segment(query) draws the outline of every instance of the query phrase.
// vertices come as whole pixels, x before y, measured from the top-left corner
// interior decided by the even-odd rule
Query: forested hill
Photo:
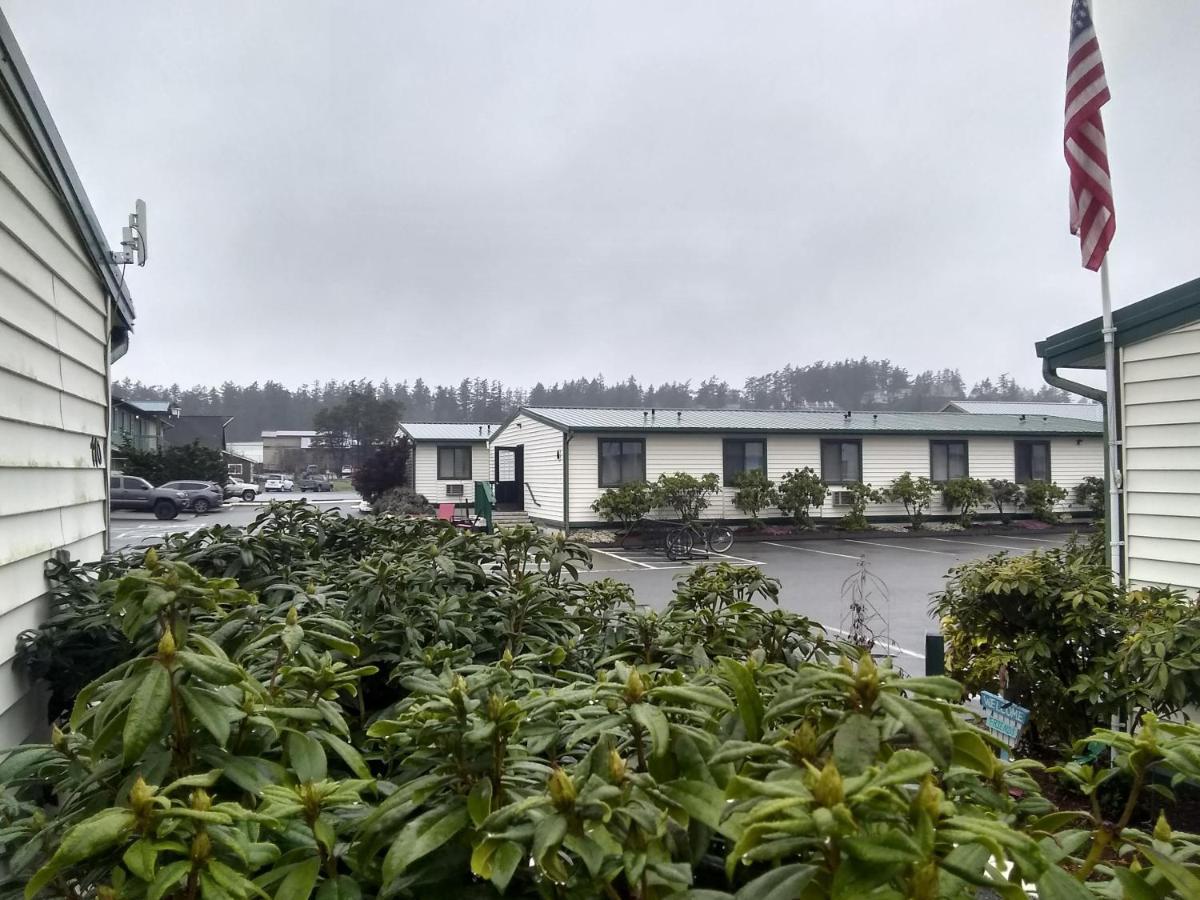
[[[290,389],[272,381],[242,386],[228,382],[217,386],[148,385],[126,378],[114,383],[115,395],[133,399],[175,399],[185,414],[220,414],[235,417],[227,432],[230,440],[256,440],[263,430],[300,430],[312,428],[313,417],[319,409],[339,403],[352,391],[372,392],[381,399],[394,399],[401,403],[405,420],[497,422],[519,405],[689,407],[720,408],[730,406],[765,409],[784,409],[820,406],[853,409],[933,410],[953,399],[1040,400],[1074,400],[1071,396],[1048,386],[1022,387],[1006,375],[981,381],[968,389],[957,369],[930,370],[914,375],[886,360],[862,359],[793,366],[748,379],[739,389],[714,376],[695,385],[690,381],[643,385],[633,378],[611,384],[601,377],[562,381],[549,386],[539,383],[528,389],[507,386],[496,380],[464,379],[458,386],[430,386],[421,378],[411,382],[328,381]]]

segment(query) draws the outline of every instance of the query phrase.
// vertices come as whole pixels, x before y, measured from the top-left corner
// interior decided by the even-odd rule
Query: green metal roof
[[[1119,348],[1200,320],[1200,277],[1114,311],[1115,342]],[[1052,368],[1104,369],[1104,356],[1101,318],[1097,317],[1051,336],[1035,345],[1038,357],[1046,359]]]
[[[1032,416],[1049,416],[1096,421],[1103,421],[1103,406],[1095,402],[1081,403],[1071,403],[1052,401],[1004,401],[982,400],[957,400],[947,404],[942,411],[976,414],[1008,414]]]
[[[415,441],[477,441],[482,442],[487,441],[494,426],[488,423],[446,423],[424,422],[401,422],[398,427],[399,431]]]
[[[563,430],[605,432],[785,432],[860,435],[873,433],[890,434],[947,434],[958,435],[987,434],[1013,436],[1030,435],[1098,435],[1102,433],[1102,423],[1047,415],[1032,416],[943,412],[914,412],[813,410],[681,409],[617,408],[554,408],[522,407],[520,413]],[[506,422],[492,433],[497,434],[505,428]]]

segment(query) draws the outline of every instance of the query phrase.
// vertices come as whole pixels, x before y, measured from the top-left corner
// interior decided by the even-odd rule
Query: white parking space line
[[[933,538],[932,537],[927,539],[953,544],[985,547],[1016,551],[1019,552],[1027,552],[1031,548],[974,541],[964,540],[957,540]]]
[[[925,549],[906,546],[900,543],[893,544],[869,541],[849,539],[842,539],[849,543],[852,543],[873,546],[889,549],[937,555],[956,555],[947,551],[942,551]]]
[[[925,655],[908,649],[901,646],[893,641],[886,641],[881,638],[876,638],[875,643],[887,649],[922,660],[926,659]],[[824,626],[826,630],[836,632],[840,634],[848,636],[849,632],[842,629],[829,626]]]
[[[714,557],[718,557],[743,563],[750,565],[764,565],[767,563],[764,562],[731,555],[727,553],[720,553],[713,551],[709,554]]]
[[[782,549],[838,557],[847,559],[860,560],[862,556],[845,554],[786,544],[764,541],[762,544]]]
[[[635,559],[625,557],[607,550],[593,548],[592,553],[601,553],[611,557],[619,561],[646,569],[654,569],[659,567],[642,562]]]
[[[590,570],[591,574],[597,577],[608,577],[617,576],[626,573],[641,573],[647,571],[646,569],[629,566],[627,567],[621,567],[605,569],[596,569]],[[650,571],[676,571],[690,568],[689,566],[681,565],[668,565],[664,566],[651,567]]]

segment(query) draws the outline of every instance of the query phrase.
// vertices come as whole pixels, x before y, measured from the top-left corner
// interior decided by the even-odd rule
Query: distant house
[[[226,470],[228,475],[248,481],[252,479],[258,474],[261,467],[245,455],[233,452],[226,440],[226,431],[230,423],[234,421],[234,417],[223,415],[183,415],[174,420],[174,425],[166,435],[167,444],[174,447],[185,446],[196,443],[203,447],[220,451],[226,464]]]
[[[1132,582],[1200,589],[1200,279],[1196,279],[1113,312],[1118,364],[1118,400],[1123,521],[1123,575]],[[1104,370],[1104,345],[1099,317],[1049,337],[1035,345],[1049,384],[1101,401],[1106,396],[1102,390],[1068,381],[1059,372],[1064,369]]]
[[[755,467],[776,481],[787,471],[810,466],[831,486],[830,497],[818,516],[839,517],[847,513],[843,486],[861,480],[881,488],[906,471],[938,481],[962,476],[1030,481],[1053,481],[1070,491],[1086,477],[1103,473],[1101,424],[1062,417],[947,413],[573,408],[524,408],[495,428],[490,442],[498,508],[524,510],[535,523],[566,529],[602,524],[590,506],[606,490],[634,480],[654,481],[662,474],[685,472],[698,476],[716,472],[723,486],[704,515],[711,518],[736,519],[744,516],[733,504],[733,477]],[[883,518],[903,516],[902,505],[875,504],[867,514]],[[1062,509],[1078,509],[1069,500]]]
[[[310,450],[318,433],[310,430],[274,430],[261,432],[263,452],[263,467],[266,472],[293,470],[303,467],[303,463],[312,455],[300,452]]]
[[[16,672],[14,658],[17,635],[41,623],[47,611],[44,563],[58,552],[79,560],[97,560],[107,548],[109,451],[112,441],[110,410],[116,415],[109,389],[108,365],[126,352],[135,311],[119,269],[110,263],[107,242],[40,92],[4,16],[0,12],[0,747],[16,744],[47,728],[44,702]]]
[[[414,489],[432,503],[451,502],[467,505],[474,503],[474,482],[491,480],[491,468],[488,443],[494,425],[471,423],[428,423],[406,422],[399,425],[397,437],[408,440],[411,452],[409,460],[410,482]]]
[[[248,460],[256,464],[261,467],[264,461],[264,444],[259,440],[258,442],[227,442],[227,448],[230,453]]]
[[[173,426],[165,436],[166,446],[178,447],[198,443],[204,447],[222,451],[226,449],[225,435],[228,424],[233,421],[233,417],[222,415],[181,415],[174,421]]]
[[[977,414],[992,414],[1038,416],[1052,416],[1083,419],[1088,421],[1103,422],[1103,407],[1097,403],[1070,403],[1047,401],[1004,401],[982,400],[955,400],[945,405],[941,411]]]
[[[253,481],[261,475],[262,465],[247,457],[228,451],[223,451],[222,455],[226,465],[226,472],[232,478],[248,482]]]
[[[136,401],[112,396],[110,419],[110,443],[115,454],[124,446],[131,446],[138,450],[153,452],[160,450],[166,445],[165,432],[174,425],[180,409],[164,401]]]

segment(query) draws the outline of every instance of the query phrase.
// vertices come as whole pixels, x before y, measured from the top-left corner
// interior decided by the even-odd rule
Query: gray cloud
[[[960,366],[968,380],[1004,371],[1036,383],[1032,341],[1098,312],[1096,277],[1079,269],[1077,245],[1067,232],[1061,116],[1068,4],[1029,0],[986,6],[948,2],[771,4],[234,2],[109,4],[3,0],[94,203],[114,238],[135,195],[151,202],[152,263],[129,276],[139,314],[133,349],[116,374],[180,383],[368,376],[449,381],[477,373],[517,384],[599,373],[656,380],[721,375],[734,381],[788,363],[867,354],[911,367]],[[1200,136],[1200,5],[1100,3],[1096,15],[1114,99],[1106,109],[1119,224],[1111,266],[1118,305],[1196,276],[1194,211],[1200,204],[1194,149]],[[262,338],[214,347],[205,334],[231,322],[253,324]]]

